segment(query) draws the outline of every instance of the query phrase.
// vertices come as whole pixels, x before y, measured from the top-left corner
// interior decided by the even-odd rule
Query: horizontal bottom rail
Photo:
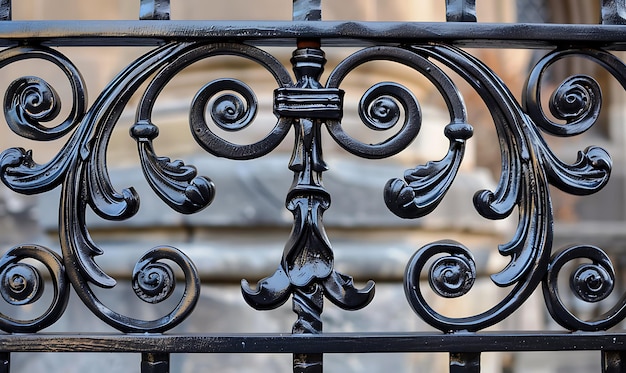
[[[578,350],[626,351],[626,333],[554,332],[520,332],[498,333],[492,332],[470,333],[464,332],[450,334],[428,333],[327,333],[315,335],[271,334],[46,334],[10,334],[0,335],[0,352],[110,352],[173,353],[370,353],[445,352],[455,353],[521,351],[555,351]]]

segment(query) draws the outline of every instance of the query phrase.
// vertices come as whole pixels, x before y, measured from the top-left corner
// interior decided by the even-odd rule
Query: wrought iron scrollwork
[[[290,128],[290,121],[286,118],[279,118],[273,128],[263,139],[251,144],[234,144],[220,137],[209,127],[205,117],[205,110],[211,98],[217,96],[211,110],[211,117],[218,126],[229,131],[236,131],[247,127],[256,116],[257,104],[255,96],[249,87],[239,81],[231,79],[227,80],[217,80],[209,83],[202,87],[193,100],[190,112],[190,127],[193,135],[200,146],[208,152],[217,156],[240,160],[257,158],[274,150],[284,139]],[[263,67],[272,74],[279,87],[287,87],[291,82],[291,77],[282,64],[269,54],[257,48],[236,44],[218,45],[209,46],[211,55],[231,55],[249,59]],[[239,93],[241,97],[235,95],[229,92]]]
[[[53,63],[60,68],[69,80],[72,91],[72,108],[67,117],[62,123],[50,128],[39,123],[53,121],[60,112],[60,100],[54,89],[41,78],[31,76],[18,79],[10,84],[5,95],[4,104],[5,117],[9,126],[16,134],[29,139],[44,141],[62,137],[78,126],[84,115],[87,100],[83,79],[74,65],[63,55],[51,49],[38,47],[15,47],[0,51],[0,68],[12,63],[26,59],[42,59]],[[62,176],[69,166],[71,149],[78,147],[78,141],[74,140],[67,143],[66,148],[47,164],[39,165],[33,161],[32,152],[21,148],[12,148],[4,151],[0,156],[1,178],[8,187],[17,192],[28,194],[40,193],[54,188],[60,184]]]
[[[575,135],[587,130],[594,124],[600,111],[601,99],[598,83],[590,77],[579,75],[567,79],[560,85],[552,96],[550,109],[554,116],[566,120],[566,125],[558,126],[547,119],[540,108],[539,85],[543,74],[550,65],[561,59],[573,56],[585,57],[603,67],[626,89],[626,65],[613,55],[602,50],[582,49],[573,50],[556,50],[548,55],[538,63],[531,73],[524,98],[525,106],[532,117],[543,130],[563,136]],[[622,296],[613,307],[596,318],[589,320],[583,320],[573,314],[561,299],[557,284],[558,275],[566,263],[584,259],[592,262],[579,265],[572,273],[570,280],[570,289],[577,298],[586,302],[595,303],[607,298],[614,290],[615,272],[612,264],[606,253],[598,247],[587,245],[568,246],[554,254],[548,266],[548,272],[543,282],[543,293],[548,310],[555,321],[565,328],[588,331],[605,330],[621,322],[626,314],[626,297]],[[597,147],[589,147],[584,152],[580,152],[576,163],[572,166],[550,161],[546,168],[552,184],[569,193],[584,195],[599,189],[606,184],[611,167],[611,161],[605,150]]]
[[[295,131],[295,144],[289,168],[294,172],[294,180],[285,205],[294,214],[294,224],[279,267],[273,275],[258,282],[255,290],[243,279],[242,288],[245,300],[257,309],[272,309],[284,303],[293,295],[293,310],[299,315],[293,333],[320,333],[323,295],[343,309],[357,309],[369,304],[374,294],[374,283],[370,282],[362,289],[355,288],[351,277],[337,272],[333,269],[334,257],[329,240],[324,230],[322,215],[330,206],[330,196],[322,185],[322,173],[328,169],[321,155],[320,129],[324,123],[332,138],[347,151],[360,157],[374,159],[387,158],[407,148],[418,135],[423,120],[418,101],[408,88],[393,82],[378,83],[367,90],[360,100],[359,114],[364,126],[376,131],[392,129],[403,119],[399,129],[386,140],[373,144],[366,144],[350,136],[342,127],[343,105],[343,91],[339,88],[346,75],[361,65],[372,61],[383,60],[403,64],[429,79],[446,100],[451,121],[443,131],[451,143],[445,158],[407,172],[405,180],[391,180],[385,189],[385,201],[391,210],[404,217],[422,216],[432,211],[443,198],[458,171],[465,149],[466,140],[471,137],[473,129],[467,122],[465,107],[460,93],[449,77],[427,57],[408,48],[382,46],[363,49],[349,56],[332,70],[324,87],[319,81],[325,59],[321,50],[314,48],[301,48],[295,52],[292,59],[296,80],[292,87],[279,88],[275,94],[275,112],[283,118],[290,118]],[[438,286],[442,293],[462,292],[449,276],[450,270],[457,262],[441,262],[437,269],[442,276],[449,279],[447,286]],[[460,288],[468,289],[475,275],[472,259],[465,261],[467,272]],[[307,359],[295,356],[294,365],[306,362],[316,366],[322,363],[315,358]]]
[[[33,319],[25,320],[17,319],[8,315],[0,314],[0,329],[7,331],[25,333],[38,331],[52,325],[63,314],[69,299],[69,287],[61,257],[53,251],[38,245],[21,245],[8,250],[0,260],[0,294],[7,303],[14,306],[23,306],[32,304],[41,298],[44,291],[44,276],[37,267],[26,262],[26,259],[34,260],[44,266],[48,271],[53,289],[52,298],[48,307],[41,315]]]
[[[375,47],[357,52],[342,62],[329,77],[328,86],[333,87],[338,86],[347,73],[363,63],[375,60],[388,60],[403,64],[412,68],[429,79],[435,86],[445,99],[450,115],[450,123],[446,127],[444,133],[451,143],[447,154],[443,159],[409,171],[405,175],[405,181],[398,179],[390,181],[385,188],[385,202],[391,211],[402,217],[414,217],[423,216],[431,212],[442,199],[454,179],[464,153],[465,141],[472,136],[472,127],[468,124],[463,101],[454,84],[439,67],[425,58],[406,49],[394,47]],[[385,158],[403,150],[417,137],[421,124],[421,112],[417,100],[408,89],[396,83],[379,83],[366,92],[361,100],[359,113],[363,122],[371,129],[388,129],[394,126],[398,120],[401,105],[405,116],[404,124],[400,130],[390,138],[378,144],[365,144],[357,141],[344,132],[339,121],[328,121],[329,131],[335,140],[347,150],[356,155],[368,158]]]
[[[568,263],[581,259],[587,259],[592,262],[579,264],[571,274],[570,281],[570,289],[577,298],[588,303],[595,303],[604,300],[612,293],[615,283],[615,274],[613,266],[606,253],[594,246],[580,245],[567,247],[555,254],[551,260],[546,278],[543,284],[543,292],[547,307],[553,319],[563,327],[574,330],[592,331],[605,330],[620,323],[626,315],[626,301],[624,296],[610,310],[591,320],[582,320],[569,310],[561,298],[558,286],[558,278],[562,268]]]
[[[420,289],[420,274],[429,257],[445,254],[432,264],[428,278],[431,286],[440,296],[449,297],[464,295],[470,288],[476,276],[475,264],[468,250],[459,243],[447,241],[427,245],[416,253],[407,266],[405,281],[405,292],[413,309],[427,322],[442,331],[479,330],[495,324],[514,312],[543,280],[545,298],[552,315],[563,326],[577,330],[595,330],[613,325],[623,304],[617,306],[599,321],[582,322],[566,311],[558,296],[554,278],[565,261],[578,254],[594,260],[594,265],[587,265],[577,271],[572,285],[582,300],[597,301],[611,291],[614,275],[605,253],[599,254],[599,249],[569,249],[549,263],[552,246],[552,209],[548,188],[549,183],[569,193],[584,195],[597,192],[608,182],[612,163],[607,151],[598,147],[590,147],[580,153],[575,164],[565,164],[553,154],[540,134],[538,128],[559,136],[571,136],[584,132],[596,122],[600,110],[601,96],[599,85],[588,76],[573,76],[564,81],[551,96],[550,105],[552,115],[566,124],[555,123],[546,117],[540,103],[540,81],[547,67],[559,59],[573,55],[590,58],[606,68],[624,85],[625,74],[624,65],[609,53],[593,50],[558,50],[542,59],[531,72],[521,106],[499,78],[478,60],[462,51],[448,46],[434,45],[411,48],[417,53],[441,62],[465,79],[483,99],[490,111],[500,140],[502,159],[502,173],[496,191],[478,191],[473,198],[478,213],[489,219],[501,219],[507,217],[517,208],[519,217],[517,229],[512,240],[499,247],[499,254],[510,257],[510,262],[503,270],[491,276],[494,283],[502,287],[512,287],[508,294],[498,303],[484,312],[473,316],[454,318],[442,315],[429,306]]]
[[[210,205],[216,190],[210,178],[198,175],[195,167],[157,154],[153,142],[160,132],[151,115],[156,101],[165,86],[186,67],[203,59],[224,55],[247,59],[264,68],[275,79],[274,108],[276,123],[262,139],[250,144],[233,144],[211,129],[212,125],[233,133],[252,125],[258,113],[257,97],[251,88],[237,79],[219,79],[208,82],[192,98],[188,124],[195,141],[210,154],[237,160],[260,158],[275,149],[293,127],[294,147],[288,166],[294,178],[285,205],[293,215],[293,226],[277,271],[252,287],[242,279],[242,293],[246,301],[256,309],[274,309],[292,297],[298,318],[293,333],[320,333],[324,297],[347,311],[365,307],[375,294],[373,281],[358,289],[350,276],[335,271],[332,247],[323,225],[323,216],[332,201],[321,180],[328,167],[322,153],[321,132],[325,126],[334,141],[348,152],[366,159],[388,158],[406,149],[418,137],[423,117],[418,100],[408,88],[395,82],[381,82],[370,87],[362,96],[357,110],[363,124],[374,132],[395,129],[395,133],[379,143],[367,144],[351,136],[342,126],[344,93],[340,86],[348,74],[365,63],[382,60],[405,65],[428,80],[444,99],[450,118],[442,133],[450,141],[445,157],[407,170],[402,178],[389,180],[384,188],[384,201],[391,211],[402,218],[419,218],[432,212],[442,201],[458,173],[472,131],[461,94],[441,65],[461,76],[478,93],[489,109],[501,144],[502,169],[497,189],[475,193],[474,207],[486,219],[503,219],[518,211],[518,226],[511,240],[498,248],[501,255],[511,258],[507,266],[490,277],[498,287],[512,287],[501,301],[479,315],[451,319],[430,307],[420,288],[421,273],[433,257],[428,276],[430,286],[440,297],[460,297],[469,292],[476,278],[476,264],[469,249],[455,241],[440,241],[425,246],[414,255],[406,269],[405,292],[413,309],[429,324],[445,332],[461,330],[475,331],[493,325],[513,313],[542,282],[550,314],[563,326],[581,331],[608,328],[623,318],[625,300],[597,320],[583,321],[572,315],[561,302],[555,279],[566,261],[585,257],[593,262],[579,267],[573,275],[572,290],[583,300],[593,302],[606,298],[613,288],[615,274],[608,258],[600,249],[588,246],[570,247],[551,259],[553,214],[548,188],[550,184],[572,194],[585,195],[598,191],[608,182],[612,164],[607,151],[594,146],[580,152],[577,161],[570,165],[556,158],[539,131],[558,136],[576,136],[592,127],[600,114],[601,92],[598,82],[585,75],[570,76],[556,89],[550,100],[551,120],[541,106],[541,81],[545,71],[556,61],[571,56],[583,56],[603,66],[626,88],[626,66],[607,52],[586,49],[556,50],[541,60],[531,72],[520,104],[491,69],[464,51],[448,45],[380,46],[361,49],[338,64],[330,73],[324,86],[320,81],[326,57],[315,41],[308,41],[292,54],[295,82],[283,65],[269,53],[246,44],[171,42],[145,54],[128,66],[106,87],[87,111],[85,85],[76,67],[61,53],[45,47],[13,47],[0,52],[0,68],[13,62],[33,58],[47,60],[59,67],[71,84],[73,104],[66,119],[56,126],[44,126],[60,114],[59,99],[53,87],[38,77],[25,76],[8,85],[4,106],[7,123],[16,134],[32,140],[46,141],[69,137],[57,155],[46,164],[37,164],[26,149],[12,148],[0,153],[1,179],[11,190],[32,195],[61,186],[60,233],[62,257],[39,246],[22,246],[8,252],[1,260],[1,295],[10,304],[21,305],[37,300],[41,292],[41,277],[34,267],[19,262],[27,256],[43,263],[54,277],[54,300],[47,312],[35,320],[17,321],[0,314],[0,328],[12,332],[40,330],[54,322],[62,313],[67,301],[67,278],[83,302],[101,319],[124,332],[162,332],[180,323],[193,309],[199,297],[200,280],[191,259],[172,246],[157,246],[140,258],[133,272],[132,287],[139,299],[156,304],[171,296],[176,280],[171,262],[180,268],[185,278],[185,291],[175,308],[157,320],[139,320],[114,312],[99,300],[91,287],[112,288],[117,282],[101,269],[94,258],[104,253],[91,238],[85,221],[88,207],[105,220],[125,220],[137,214],[140,198],[132,187],[116,191],[108,175],[106,153],[111,135],[131,97],[145,85],[130,134],[136,141],[144,176],[156,195],[175,211],[190,215]]]
[[[104,253],[91,239],[85,221],[85,213],[88,206],[101,217],[112,220],[122,220],[133,216],[139,208],[139,198],[133,188],[124,189],[121,193],[114,190],[109,178],[106,163],[106,150],[112,131],[129,99],[150,76],[167,65],[171,59],[196,47],[186,43],[172,43],[150,52],[136,60],[116,77],[99,96],[88,111],[84,110],[86,99],[83,83],[79,73],[67,59],[59,53],[47,48],[15,48],[3,51],[3,64],[27,58],[38,58],[50,61],[62,68],[71,83],[74,99],[73,107],[67,120],[62,124],[51,129],[41,126],[38,121],[49,121],[59,110],[54,90],[37,78],[27,77],[16,80],[10,86],[5,99],[5,113],[12,129],[21,136],[38,140],[53,140],[73,131],[65,145],[54,159],[45,165],[38,165],[32,159],[31,152],[20,148],[8,149],[0,155],[3,181],[13,190],[23,193],[41,193],[62,184],[60,214],[60,234],[65,274],[84,303],[102,320],[123,331],[164,331],[178,324],[192,311],[199,295],[199,278],[195,268],[187,256],[175,249],[167,247],[155,248],[145,255],[136,269],[134,288],[140,298],[154,304],[168,297],[175,281],[168,264],[159,262],[165,260],[173,262],[181,268],[186,280],[183,297],[170,313],[156,320],[150,321],[134,319],[114,312],[100,302],[91,289],[91,284],[108,289],[117,283],[99,267],[93,258]],[[190,212],[206,206],[213,198],[213,184],[205,177],[194,178],[195,170],[178,162],[165,162],[158,158],[155,167],[165,176],[153,183],[157,191],[167,190],[163,195],[183,194],[183,199],[164,198],[170,204]],[[134,130],[139,140],[151,140],[150,130]],[[151,152],[140,145],[141,160],[157,158]],[[6,331],[18,331],[23,327],[8,325]],[[152,176],[159,173],[148,170],[145,174]]]

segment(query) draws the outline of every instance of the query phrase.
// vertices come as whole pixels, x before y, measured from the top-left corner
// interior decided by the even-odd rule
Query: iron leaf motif
[[[293,328],[294,333],[321,333],[322,296],[326,295],[332,302],[345,309],[359,309],[369,304],[374,294],[374,285],[372,281],[363,289],[356,289],[351,277],[337,273],[334,269],[334,255],[323,225],[323,214],[330,206],[330,196],[323,186],[321,174],[329,168],[323,160],[320,131],[323,119],[333,120],[342,117],[337,105],[342,103],[343,93],[335,87],[322,87],[318,80],[322,72],[325,61],[323,52],[316,48],[301,48],[294,52],[292,62],[296,76],[296,84],[292,87],[279,88],[275,93],[275,112],[283,118],[287,118],[294,128],[295,142],[289,167],[294,173],[293,183],[287,196],[286,207],[293,213],[294,221],[290,236],[285,246],[280,267],[273,275],[258,282],[255,289],[251,289],[247,281],[242,280],[242,292],[245,300],[256,309],[271,309],[282,305],[293,293],[293,309],[299,317]]]

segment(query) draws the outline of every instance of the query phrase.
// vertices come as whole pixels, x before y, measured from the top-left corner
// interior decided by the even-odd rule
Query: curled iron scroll
[[[86,93],[82,77],[74,65],[60,53],[52,49],[32,47],[16,47],[0,51],[0,68],[17,61],[28,59],[36,59],[49,61],[59,67],[69,81],[72,94],[72,106],[66,119],[56,126],[48,127],[41,124],[55,120],[61,109],[60,97],[54,88],[41,78],[33,76],[27,76],[19,78],[12,82],[7,89],[4,99],[4,108],[5,118],[10,129],[20,136],[35,140],[52,140],[62,137],[76,127],[85,112],[87,102]]]
[[[27,320],[18,319],[0,313],[0,329],[9,332],[25,333],[38,331],[52,325],[63,314],[69,299],[69,287],[61,257],[53,251],[38,245],[21,245],[8,250],[0,260],[0,294],[7,303],[16,306],[24,306],[32,304],[41,298],[44,291],[44,276],[36,266],[29,264],[25,260],[30,259],[42,264],[48,271],[53,289],[49,306],[40,316]]]
[[[500,287],[512,287],[500,302],[480,314],[457,318],[447,317],[437,312],[426,303],[419,287],[419,272],[428,258],[443,254],[434,264],[446,263],[445,270],[431,269],[429,279],[431,286],[440,295],[445,297],[464,295],[471,286],[471,280],[464,281],[461,292],[443,291],[450,288],[450,279],[475,278],[476,274],[471,259],[463,245],[453,242],[429,244],[417,252],[407,267],[405,288],[408,299],[414,310],[430,324],[446,332],[460,330],[475,331],[493,325],[507,317],[519,307],[537,287],[547,273],[552,241],[552,209],[548,188],[549,182],[571,193],[582,194],[594,193],[606,185],[611,169],[611,159],[603,149],[594,146],[580,153],[577,162],[570,165],[559,160],[551,151],[537,129],[537,124],[550,133],[563,136],[577,134],[586,130],[596,121],[599,103],[599,89],[589,79],[578,77],[568,79],[553,96],[552,111],[572,125],[563,131],[557,123],[549,122],[535,103],[540,101],[536,96],[532,100],[529,95],[537,93],[538,79],[543,73],[543,68],[562,56],[558,53],[541,61],[531,74],[524,102],[529,111],[528,115],[499,78],[479,60],[458,49],[443,45],[413,47],[415,52],[441,62],[465,79],[483,99],[491,113],[500,142],[502,158],[502,169],[499,183],[495,191],[478,191],[473,198],[478,213],[489,219],[503,219],[518,209],[518,223],[514,237],[507,243],[499,246],[499,254],[510,257],[509,265],[491,277],[493,282]],[[603,53],[598,53],[600,63],[616,75],[623,74],[623,66]],[[435,275],[443,270],[448,276]],[[577,54],[573,51],[564,54]]]
[[[69,133],[68,140],[54,159],[45,165],[38,165],[32,159],[30,151],[14,148],[4,151],[0,157],[2,164],[2,179],[13,190],[28,194],[41,193],[62,184],[60,211],[60,238],[66,274],[80,298],[99,318],[122,331],[164,331],[181,322],[193,309],[199,295],[199,280],[197,272],[189,259],[178,250],[164,247],[150,251],[140,262],[145,264],[136,269],[135,293],[142,299],[156,303],[166,298],[176,280],[168,268],[169,264],[153,263],[164,259],[176,263],[185,275],[185,290],[177,306],[167,315],[152,321],[134,319],[114,312],[100,302],[91,289],[92,284],[106,289],[115,286],[116,281],[105,273],[93,258],[104,253],[90,237],[85,220],[85,213],[88,206],[104,219],[122,220],[133,216],[139,207],[139,199],[133,188],[124,189],[120,194],[112,187],[107,170],[106,153],[111,134],[130,98],[150,76],[164,67],[174,57],[198,46],[188,43],[170,43],[147,53],[126,68],[105,88],[88,111],[84,112],[85,93],[80,75],[66,58],[57,52],[47,49],[14,48],[3,52],[3,63],[29,58],[41,58],[53,62],[63,70],[71,83],[74,97],[74,107],[64,124],[50,129],[34,125],[31,118],[49,121],[58,111],[53,90],[39,80],[29,77],[16,80],[9,89],[5,103],[8,122],[15,116],[26,123],[18,122],[16,132],[24,137],[40,140],[52,140]],[[37,328],[58,316],[62,311],[46,317],[44,322],[37,322]],[[197,203],[198,195],[187,192],[187,197]],[[30,326],[8,326],[14,330],[22,330]],[[204,198],[201,202],[207,204],[212,198]],[[198,187],[206,192],[205,184]]]
[[[59,115],[61,103],[56,90],[41,78],[32,76],[20,77],[11,83],[5,94],[4,101],[5,118],[12,131],[21,136],[32,140],[45,141],[57,139],[69,133],[78,126],[84,116],[87,103],[85,86],[82,77],[74,65],[62,54],[50,48],[38,47],[15,47],[0,51],[0,68],[14,62],[30,59],[49,61],[58,67],[68,79],[72,95],[72,106],[66,119],[56,126],[48,127],[42,124],[53,121]],[[79,146],[79,140],[74,135],[61,152],[46,164],[37,164],[32,157],[32,151],[21,148],[10,148],[0,154],[1,179],[8,187],[19,193],[32,194],[48,191],[58,186],[70,162],[71,155]]]
[[[612,293],[615,283],[615,274],[613,266],[606,253],[597,247],[586,245],[576,245],[567,247],[555,254],[551,260],[546,278],[543,283],[543,292],[547,307],[553,319],[563,327],[573,330],[594,331],[605,330],[616,325],[626,317],[626,295],[622,297],[612,308],[600,315],[590,320],[584,320],[578,317],[568,309],[562,298],[558,285],[558,278],[564,266],[570,262],[574,263],[581,259],[587,259],[590,263],[580,263],[572,272],[570,278],[570,289],[577,298],[588,303],[595,303],[605,299]]]
[[[345,132],[339,120],[328,120],[327,125],[329,132],[338,144],[351,153],[366,158],[385,158],[404,150],[416,137],[421,127],[422,115],[417,98],[405,87],[396,83],[386,82],[377,84],[369,89],[360,100],[359,115],[367,127],[376,130],[390,129],[396,125],[400,117],[400,110],[404,110],[404,122],[398,132],[386,140],[376,144],[366,144],[355,139]],[[436,65],[406,49],[395,47],[373,47],[356,52],[341,62],[330,74],[326,86],[328,88],[338,88],[346,76],[353,70],[359,66],[370,61],[383,60],[391,61],[406,65],[429,79],[448,100],[452,123],[465,123],[465,113],[461,98],[453,84]]]
[[[291,122],[289,118],[279,118],[273,128],[263,139],[251,144],[242,145],[232,143],[218,136],[208,125],[205,115],[205,111],[211,100],[215,98],[210,109],[212,121],[219,127],[228,131],[236,131],[247,127],[255,119],[257,107],[256,99],[251,89],[240,81],[233,79],[221,79],[208,83],[197,93],[192,102],[190,113],[190,128],[195,139],[205,150],[217,156],[233,159],[252,159],[265,155],[277,147],[285,137],[290,128]],[[229,55],[246,58],[255,62],[271,73],[279,87],[289,87],[292,83],[292,79],[288,72],[280,62],[269,54],[259,49],[239,44],[220,44],[210,46],[206,51],[202,51],[205,57],[215,55]],[[182,60],[176,68],[181,68],[187,65],[188,61]],[[192,60],[197,57],[190,55],[187,59]]]
[[[465,106],[459,91],[447,75],[436,65],[423,56],[407,49],[395,47],[372,47],[355,53],[338,65],[329,76],[327,87],[336,89],[350,71],[367,62],[378,60],[387,60],[406,65],[427,78],[436,88],[445,100],[450,116],[450,122],[443,132],[450,142],[448,152],[442,160],[434,161],[406,172],[404,180],[398,179],[390,180],[385,187],[385,203],[392,212],[404,218],[413,218],[430,213],[441,201],[455,177],[464,154],[466,140],[472,136],[473,129],[467,122]],[[415,139],[421,126],[422,116],[418,101],[408,89],[396,83],[387,82],[377,84],[369,89],[360,100],[359,114],[364,124],[369,128],[376,130],[385,130],[393,127],[399,120],[401,107],[404,115],[404,123],[398,132],[386,140],[376,144],[365,144],[355,139],[345,132],[339,120],[328,120],[327,125],[330,133],[338,144],[351,153],[366,158],[385,158],[402,151]]]

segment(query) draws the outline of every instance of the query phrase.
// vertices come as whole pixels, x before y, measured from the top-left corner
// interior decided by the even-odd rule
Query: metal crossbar
[[[12,21],[11,0],[2,0],[0,10],[0,68],[20,60],[45,60],[59,67],[71,86],[72,106],[62,124],[46,126],[60,114],[55,90],[40,77],[24,76],[7,85],[4,104],[7,126],[19,136],[39,142],[67,138],[62,150],[45,165],[34,162],[32,152],[15,146],[0,153],[1,179],[8,188],[21,194],[39,194],[60,187],[59,228],[60,253],[38,244],[18,244],[0,258],[0,294],[8,304],[24,308],[39,300],[46,289],[50,305],[36,318],[0,314],[0,372],[8,372],[13,352],[96,352],[141,353],[141,372],[169,372],[170,353],[293,353],[293,372],[322,372],[324,353],[449,353],[450,372],[480,372],[481,352],[594,350],[602,352],[601,372],[623,372],[626,334],[618,327],[626,315],[626,296],[616,301],[613,307],[589,320],[578,316],[569,307],[557,282],[569,263],[582,261],[572,272],[570,286],[574,296],[590,304],[612,297],[617,275],[607,252],[586,243],[553,250],[554,220],[550,185],[574,195],[592,195],[606,186],[613,167],[608,151],[595,145],[583,150],[572,165],[558,159],[544,135],[567,137],[584,133],[598,121],[602,99],[599,82],[584,74],[572,75],[554,89],[547,114],[541,99],[541,83],[550,67],[558,61],[581,56],[606,70],[621,87],[626,87],[626,67],[616,52],[626,49],[626,6],[623,1],[603,0],[598,4],[599,24],[478,23],[475,0],[446,0],[446,22],[323,21],[321,0],[293,0],[293,21],[171,21],[169,0],[141,0],[139,21]],[[253,123],[259,106],[253,90],[237,79],[217,79],[206,83],[193,98],[189,111],[189,129],[197,144],[211,155],[236,160],[258,159],[275,150],[292,130],[295,140],[288,166],[294,177],[284,205],[293,213],[293,226],[281,258],[276,257],[277,269],[253,285],[241,280],[242,299],[256,310],[274,310],[291,299],[297,318],[288,334],[179,334],[168,331],[186,320],[198,302],[202,279],[195,265],[183,250],[165,245],[155,247],[138,259],[132,274],[132,288],[141,301],[157,304],[172,296],[176,281],[185,288],[170,312],[155,319],[134,318],[117,312],[100,300],[94,288],[109,289],[117,283],[94,259],[105,253],[89,235],[87,211],[107,220],[127,220],[139,210],[139,196],[133,188],[116,191],[107,170],[107,147],[113,130],[134,95],[139,95],[130,135],[136,142],[144,176],[154,193],[176,212],[190,215],[212,204],[216,187],[209,177],[199,176],[195,167],[157,155],[153,143],[160,131],[151,118],[160,92],[181,71],[199,60],[224,55],[244,58],[268,70],[275,81],[272,108],[277,122],[266,136],[244,146],[221,137],[220,131],[235,132]],[[424,218],[436,209],[456,179],[474,129],[468,119],[468,107],[454,79],[463,80],[483,100],[496,128],[501,157],[500,179],[495,189],[476,192],[473,202],[477,212],[488,220],[501,220],[517,212],[518,222],[513,237],[498,250],[509,263],[490,279],[507,294],[487,311],[458,318],[438,312],[423,291],[425,281],[439,298],[462,297],[477,281],[477,263],[472,252],[458,241],[442,240],[425,245],[408,260],[402,285],[409,305],[422,320],[438,332],[323,333],[321,324],[325,299],[345,310],[365,309],[374,297],[374,281],[357,288],[352,277],[336,271],[334,254],[322,220],[332,197],[321,180],[328,167],[322,155],[322,127],[342,149],[362,159],[384,159],[402,152],[418,137],[423,117],[416,96],[400,82],[381,82],[372,86],[359,101],[359,117],[366,127],[376,131],[400,127],[395,134],[375,144],[352,137],[343,126],[345,101],[342,82],[353,70],[371,61],[390,61],[410,68],[432,84],[445,103],[449,121],[443,132],[449,147],[443,158],[419,165],[383,185],[385,207],[402,219]],[[90,105],[81,73],[56,47],[125,46],[152,48],[121,71]],[[531,70],[520,102],[493,71],[465,48],[549,49]],[[506,320],[540,287],[549,314],[562,331],[483,331]],[[76,294],[89,311],[120,333],[98,334],[88,330],[78,334],[47,332],[66,311],[70,293]],[[357,50],[331,69],[325,81],[321,81],[327,59],[323,47],[332,52],[347,46]],[[266,47],[293,47],[291,62],[294,76]]]

